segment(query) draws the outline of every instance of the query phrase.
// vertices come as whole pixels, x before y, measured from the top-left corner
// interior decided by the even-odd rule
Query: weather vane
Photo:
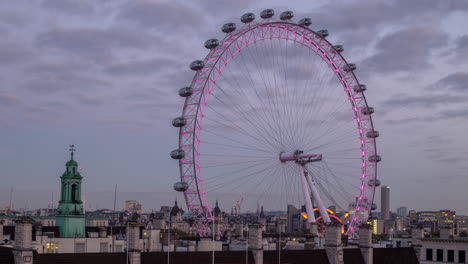
[[[73,144],[68,146],[70,147],[69,151],[71,152],[71,158],[73,159],[74,152],[76,149],[75,150],[75,145]]]

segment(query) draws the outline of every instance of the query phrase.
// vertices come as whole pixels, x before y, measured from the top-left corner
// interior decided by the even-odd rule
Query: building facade
[[[142,214],[143,212],[143,206],[139,201],[133,200],[126,200],[125,203],[125,210],[131,213],[135,213]]]
[[[402,217],[406,217],[408,216],[408,212],[407,207],[403,206],[401,208],[400,206],[397,210],[397,215],[401,216]]]

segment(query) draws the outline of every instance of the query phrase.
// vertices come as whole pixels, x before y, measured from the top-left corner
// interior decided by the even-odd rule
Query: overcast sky
[[[325,1],[198,0],[194,1],[50,0],[13,0],[0,2],[0,140],[0,164],[1,168],[0,207],[8,205],[9,189],[14,187],[14,207],[46,207],[53,191],[58,198],[59,178],[69,157],[68,144],[76,144],[76,159],[82,168],[87,203],[99,207],[111,207],[114,184],[119,186],[119,202],[130,198],[142,200],[146,208],[155,208],[173,201],[177,196],[171,186],[178,178],[178,163],[171,160],[168,153],[177,147],[177,131],[169,122],[181,113],[183,101],[177,94],[178,89],[191,81],[194,73],[187,67],[192,60],[205,58],[207,51],[202,44],[207,38],[224,38],[220,28],[226,22],[239,22],[239,17],[246,12],[258,13],[266,8],[295,11],[296,18],[311,17],[313,21],[312,29],[329,29],[331,43],[345,45],[344,57],[358,65],[357,76],[368,88],[366,95],[370,105],[375,106],[374,123],[381,136],[378,140],[378,151],[384,160],[380,163],[378,178],[391,187],[391,210],[404,205],[411,209],[424,210],[453,209],[462,214],[468,214],[466,187],[468,183],[468,47],[468,2],[459,0]],[[232,200],[224,200],[220,205],[229,211]]]

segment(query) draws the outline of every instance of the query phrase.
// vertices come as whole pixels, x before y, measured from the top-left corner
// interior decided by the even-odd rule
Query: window
[[[75,253],[85,253],[85,243],[75,243]]]
[[[108,243],[100,243],[100,251],[101,253],[108,252]]]
[[[121,245],[116,245],[115,248],[115,252],[123,252],[123,246]]]
[[[75,184],[73,184],[72,187],[71,199],[72,201],[76,201],[77,195],[77,185]]]
[[[429,248],[427,248],[426,251],[426,260],[431,261],[433,260],[433,250]]]
[[[59,243],[57,242],[48,242],[50,243],[46,243],[46,253],[58,253],[59,245]]]
[[[450,262],[454,262],[454,250],[448,250],[447,253],[447,261]]]
[[[443,249],[437,249],[437,259],[435,260],[442,262],[443,260]]]
[[[465,257],[466,259],[466,254],[464,250],[459,250],[458,253],[458,259],[459,261],[457,262],[462,263],[466,263],[465,260],[466,262]]]

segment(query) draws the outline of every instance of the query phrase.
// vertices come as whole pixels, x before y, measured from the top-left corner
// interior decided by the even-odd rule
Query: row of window
[[[429,261],[434,261],[443,262],[444,260],[444,250],[442,249],[436,249],[436,253],[434,257],[434,254],[433,249],[427,247],[426,252],[426,260]],[[458,263],[466,263],[466,254],[465,250],[458,250]],[[455,262],[455,250],[447,250],[447,262]]]
[[[111,252],[111,245],[110,245],[107,243],[100,243],[100,251],[98,252],[104,253]],[[76,243],[75,246],[75,253],[85,253],[85,243]],[[115,252],[122,252],[123,250],[123,246],[121,245],[115,245]]]

